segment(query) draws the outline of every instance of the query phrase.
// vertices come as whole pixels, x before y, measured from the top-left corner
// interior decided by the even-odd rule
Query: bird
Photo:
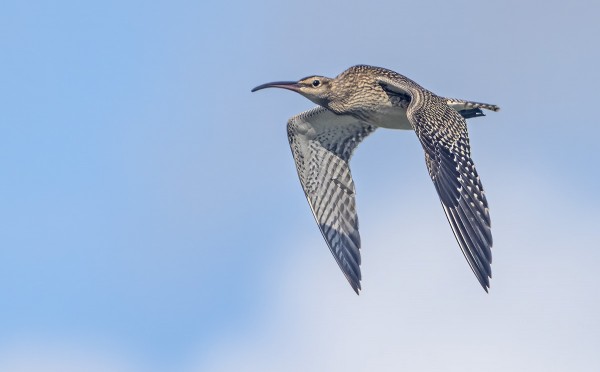
[[[256,86],[252,92],[268,88],[279,88],[294,91],[314,102],[318,106],[289,118],[287,125],[287,135],[301,184],[313,215],[330,250],[353,290],[358,294],[361,289],[361,241],[355,199],[355,187],[348,162],[359,143],[378,128],[413,130],[424,150],[426,166],[454,235],[463,254],[481,286],[487,293],[490,286],[493,243],[488,203],[483,187],[471,156],[466,119],[485,116],[482,110],[500,111],[496,105],[438,96],[405,76],[388,69],[366,65],[357,65],[349,68],[334,78],[317,75],[308,76],[297,81],[277,81]]]

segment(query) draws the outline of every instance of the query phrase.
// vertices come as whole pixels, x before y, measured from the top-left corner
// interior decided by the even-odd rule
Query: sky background
[[[2,1],[0,11],[0,371],[42,371],[195,372],[206,371],[597,371],[600,364],[600,249],[598,119],[600,8],[598,1],[362,1],[334,2],[312,1]],[[334,77],[349,66],[362,63],[391,68],[440,95],[498,104],[503,110],[469,122],[472,151],[490,203],[494,237],[493,277],[489,295],[481,289],[454,240],[426,170],[421,147],[412,132],[379,130],[361,144],[352,161],[362,233],[363,292],[356,296],[337,267],[316,226],[298,182],[285,132],[286,119],[314,105],[291,91],[269,90],[251,94],[250,88],[269,81],[298,79],[314,73]]]

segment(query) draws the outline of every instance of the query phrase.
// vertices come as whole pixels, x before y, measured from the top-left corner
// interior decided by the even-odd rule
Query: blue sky
[[[0,370],[5,371],[307,371],[427,370],[554,371],[594,371],[600,362],[599,226],[600,189],[597,105],[600,57],[597,46],[599,5],[592,1],[500,2],[348,2],[344,5],[319,1],[199,2],[188,1],[4,2],[0,7],[0,168],[4,176],[0,188]],[[403,73],[439,95],[499,104],[503,110],[469,122],[473,155],[490,200],[495,245],[491,294],[483,293],[454,240],[426,171],[420,146],[411,132],[380,130],[363,142],[352,160],[363,243],[363,293],[354,295],[321,238],[298,183],[285,132],[287,118],[314,105],[293,93],[274,90],[250,94],[250,88],[267,81],[296,79],[312,74],[332,76],[359,62],[381,66]]]

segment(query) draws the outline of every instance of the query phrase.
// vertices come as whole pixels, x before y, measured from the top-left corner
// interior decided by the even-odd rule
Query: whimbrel
[[[348,163],[354,150],[360,142],[378,127],[397,129],[414,130],[425,152],[425,162],[447,218],[458,243],[469,265],[483,288],[487,293],[491,276],[492,238],[488,205],[480,179],[471,158],[466,119],[484,115],[481,109],[498,111],[499,107],[495,105],[441,97],[424,88],[401,74],[387,69],[358,64],[348,69],[334,79],[321,76],[310,76],[296,81],[272,82],[255,87],[251,92],[270,87],[292,90],[304,96],[319,106],[290,118],[287,125],[288,138],[300,180],[314,217],[328,246],[345,276],[356,293],[361,289],[360,252],[361,245],[355,203],[355,188]]]

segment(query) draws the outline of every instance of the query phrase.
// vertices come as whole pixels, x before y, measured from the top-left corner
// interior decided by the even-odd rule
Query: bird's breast
[[[393,129],[411,130],[413,129],[407,117],[405,108],[397,106],[383,106],[376,109],[365,110],[361,114],[361,119],[366,121],[370,124],[379,127]]]

